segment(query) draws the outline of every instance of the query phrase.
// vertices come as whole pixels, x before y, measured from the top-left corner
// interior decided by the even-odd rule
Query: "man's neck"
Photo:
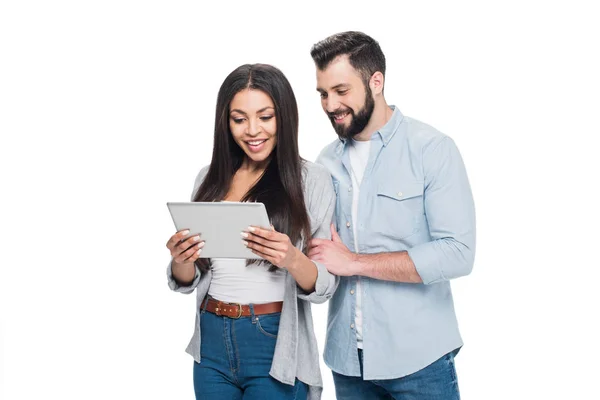
[[[372,115],[365,129],[358,134],[353,137],[354,140],[359,141],[369,141],[374,133],[383,127],[391,118],[393,114],[393,110],[389,107],[385,101],[380,102],[380,104],[376,104]]]

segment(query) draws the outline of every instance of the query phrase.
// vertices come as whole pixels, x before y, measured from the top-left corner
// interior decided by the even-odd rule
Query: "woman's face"
[[[232,135],[235,141],[245,153],[251,163],[261,163],[268,159],[277,142],[276,131],[276,120],[274,104],[271,98],[264,92],[260,90],[248,89],[244,89],[236,94],[230,103],[229,118],[229,124]]]

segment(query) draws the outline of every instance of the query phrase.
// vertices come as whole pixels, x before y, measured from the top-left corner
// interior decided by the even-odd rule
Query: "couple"
[[[298,112],[293,90],[282,72],[270,65],[241,65],[226,78],[218,92],[212,162],[198,173],[192,196],[192,201],[263,201],[273,225],[271,231],[252,226],[240,236],[246,246],[265,260],[199,259],[204,242],[197,236],[182,240],[188,232],[176,232],[167,243],[173,259],[167,270],[170,289],[185,293],[197,292],[198,307],[194,334],[187,350],[194,358],[193,379],[196,399],[320,399],[322,388],[318,349],[314,333],[310,302],[321,303],[330,299],[324,360],[333,372],[337,399],[384,399],[445,400],[460,399],[453,360],[462,345],[452,301],[450,280],[467,274],[472,270],[475,246],[475,217],[472,196],[463,162],[453,140],[429,126],[403,115],[398,108],[388,105],[384,97],[385,58],[377,41],[361,32],[344,32],[329,37],[314,45],[310,53],[317,67],[317,87],[323,107],[339,138],[323,150],[314,164],[300,158],[298,148]]]

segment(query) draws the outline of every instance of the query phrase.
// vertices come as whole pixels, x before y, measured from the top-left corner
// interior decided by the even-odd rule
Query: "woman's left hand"
[[[248,230],[241,233],[244,243],[253,253],[258,255],[279,268],[288,268],[294,264],[298,256],[299,251],[291,242],[289,238],[286,234],[280,233],[273,229],[269,230],[257,227],[248,227]]]

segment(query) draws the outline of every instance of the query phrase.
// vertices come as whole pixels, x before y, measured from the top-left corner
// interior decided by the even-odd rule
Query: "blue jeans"
[[[193,376],[196,399],[203,400],[250,400],[255,399],[266,400],[307,399],[307,385],[297,380],[294,386],[282,383],[269,376],[279,327],[280,313],[255,316],[251,304],[252,316],[235,319],[220,316],[201,310],[201,363],[194,362]]]
[[[337,400],[361,400],[365,399],[374,400],[393,400],[459,400],[460,398],[454,362],[454,357],[458,350],[450,352],[423,369],[404,377],[386,380],[363,380],[363,359],[362,350],[358,349],[361,373],[361,377],[350,377],[333,372]]]

